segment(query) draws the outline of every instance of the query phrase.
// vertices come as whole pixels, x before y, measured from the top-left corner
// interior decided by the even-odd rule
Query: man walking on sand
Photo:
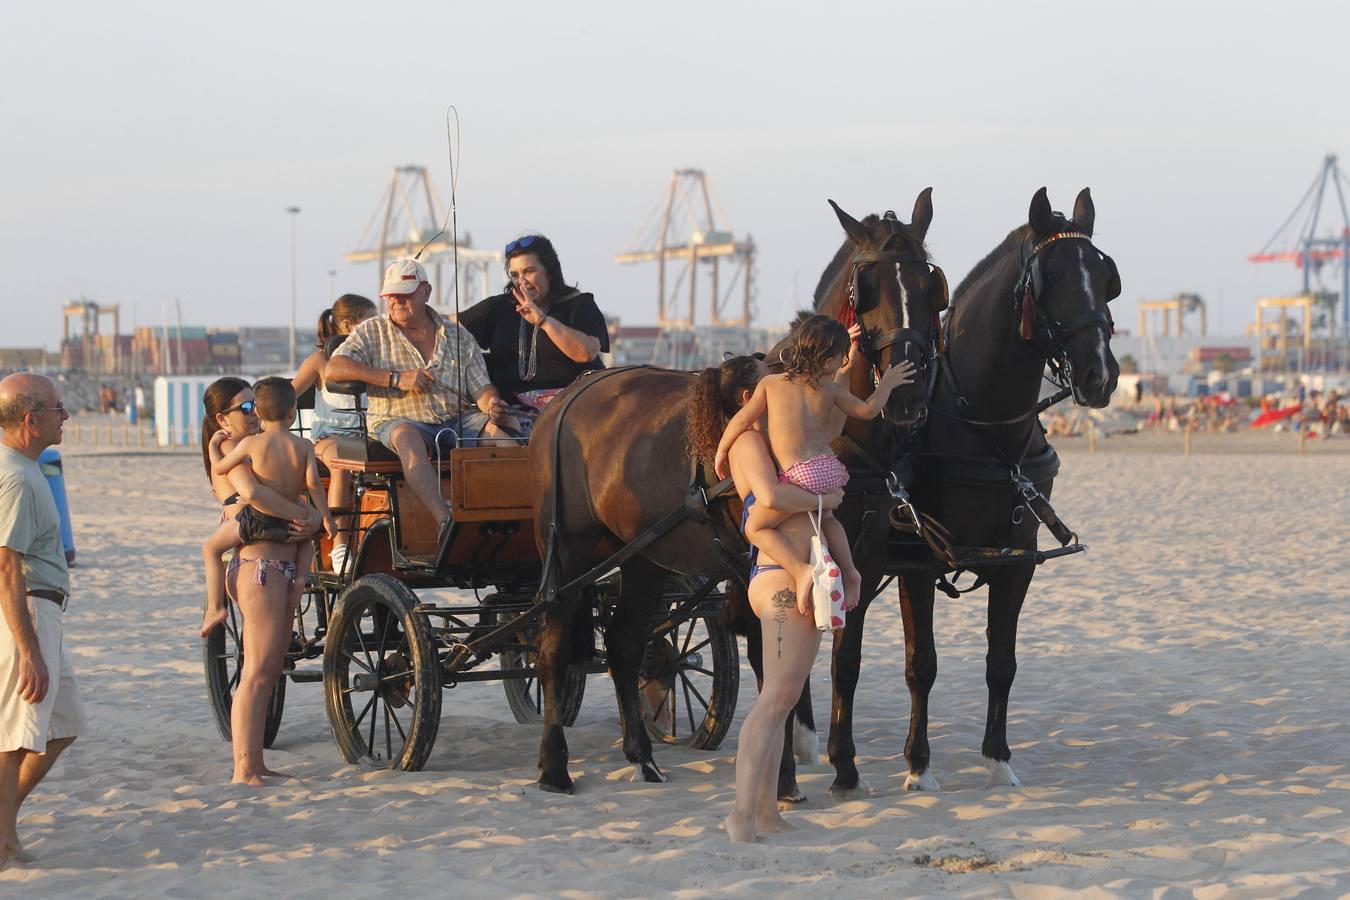
[[[0,380],[0,532],[0,699],[0,869],[24,857],[17,833],[18,808],[86,725],[70,658],[62,639],[62,617],[69,594],[69,577],[60,532],[60,519],[55,503],[37,460],[44,449],[61,441],[63,425],[68,416],[53,384],[44,376],[18,372]]]

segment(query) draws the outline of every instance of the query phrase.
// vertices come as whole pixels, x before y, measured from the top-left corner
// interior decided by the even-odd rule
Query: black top
[[[527,364],[534,327],[526,323],[524,328],[526,360],[520,361],[518,350],[523,320],[515,310],[515,300],[508,294],[500,294],[488,298],[460,313],[459,321],[487,352],[488,376],[506,400],[513,400],[518,393],[531,390],[566,387],[583,372],[605,368],[599,357],[583,364],[573,361],[559,349],[545,330],[540,329],[538,335],[535,378],[526,382],[521,376],[522,361]],[[591,293],[575,293],[554,301],[547,314],[562,324],[598,339],[601,353],[609,351],[607,324]]]

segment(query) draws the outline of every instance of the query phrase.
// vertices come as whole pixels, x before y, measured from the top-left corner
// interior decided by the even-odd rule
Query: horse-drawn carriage
[[[354,508],[334,513],[353,516],[351,552],[337,572],[326,566],[332,541],[320,534],[282,678],[272,693],[266,716],[265,745],[270,747],[280,729],[288,682],[322,682],[332,733],[345,760],[377,768],[421,769],[431,753],[442,714],[442,691],[467,682],[500,681],[517,723],[542,722],[543,702],[536,662],[545,603],[538,600],[541,565],[533,529],[527,448],[522,441],[505,447],[467,439],[435,463],[453,512],[452,530],[440,546],[437,521],[411,493],[396,455],[367,437],[341,439],[330,469],[354,479]],[[644,718],[649,736],[667,742],[687,741],[699,749],[716,749],[725,736],[736,707],[740,660],[734,637],[720,621],[722,595],[713,579],[669,579],[660,613],[650,621],[641,672],[650,713]],[[619,574],[601,560],[583,588],[590,601],[578,639],[586,643],[562,680],[560,718],[571,726],[583,700],[587,675],[606,671],[603,637],[621,586]],[[217,728],[229,740],[231,701],[243,664],[242,634],[237,608],[230,604],[230,617],[203,642],[208,689]],[[338,390],[359,394],[360,385],[338,386]]]
[[[290,680],[323,680],[330,722],[345,758],[374,766],[416,769],[426,762],[440,718],[441,688],[467,681],[502,680],[515,718],[543,723],[540,785],[548,790],[571,790],[563,728],[574,720],[587,673],[609,666],[619,695],[626,756],[645,780],[664,781],[638,719],[635,686],[641,677],[684,706],[676,719],[698,747],[715,748],[729,727],[740,681],[736,640],[720,622],[717,583],[746,577],[732,548],[735,528],[724,503],[714,504],[684,441],[690,374],[639,367],[593,375],[559,395],[536,424],[532,449],[462,446],[437,463],[453,503],[454,525],[448,542],[437,548],[437,523],[410,497],[397,462],[363,439],[334,464],[356,478],[358,549],[342,572],[315,571],[287,669]],[[1037,565],[1085,549],[1049,506],[1058,460],[1037,423],[1046,369],[1058,390],[1051,398],[1100,408],[1110,402],[1119,368],[1108,346],[1113,328],[1108,302],[1121,292],[1116,264],[1092,243],[1095,206],[1084,188],[1069,217],[1053,211],[1043,188],[1033,197],[1028,216],[957,286],[951,311],[946,280],[924,249],[933,210],[929,190],[919,194],[909,225],[891,213],[858,221],[834,207],[847,236],[816,287],[816,311],[861,326],[864,366],[853,366],[849,390],[865,395],[883,371],[905,359],[915,365],[916,382],[891,392],[882,422],[849,421],[836,448],[854,477],[836,514],[847,530],[862,581],[862,602],[834,635],[830,756],[836,775],[830,791],[842,797],[863,789],[851,730],[866,611],[887,577],[898,579],[906,645],[905,676],[911,698],[907,789],[934,789],[927,734],[928,698],[937,674],[933,616],[935,585],[955,597],[949,573],[973,570],[989,588],[986,673],[990,704],[981,751],[994,783],[1015,784],[1006,732],[1018,617]],[[221,732],[228,735],[229,700],[240,662],[237,623],[232,619],[206,642],[207,675]],[[778,781],[780,799],[798,797],[789,749]],[[473,589],[475,601],[424,599],[431,588]],[[284,678],[268,712],[267,740],[274,737],[284,701]],[[1048,526],[1061,546],[1039,549],[1039,525]],[[751,665],[758,663],[758,628],[748,629]],[[605,663],[594,654],[596,630],[605,635]],[[671,573],[682,573],[684,590],[668,591]],[[322,656],[322,673],[301,667]],[[618,565],[622,584],[606,574]],[[805,694],[798,714],[811,712]]]

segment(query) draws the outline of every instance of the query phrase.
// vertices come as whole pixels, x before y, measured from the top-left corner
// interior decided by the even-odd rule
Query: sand
[[[617,747],[617,714],[608,682],[593,675],[576,727],[569,731],[575,796],[544,795],[533,786],[539,731],[513,722],[499,684],[465,685],[448,692],[438,742],[425,772],[369,772],[343,764],[329,733],[320,684],[291,685],[280,736],[268,762],[299,777],[262,793],[227,785],[229,750],[211,723],[195,631],[200,618],[199,543],[215,520],[198,459],[183,455],[66,457],[80,563],[67,628],[93,727],[65,756],[25,808],[19,827],[35,862],[0,873],[0,895],[34,897],[463,895],[696,896],[725,894],[979,896],[1327,896],[1350,892],[1350,609],[1345,562],[1350,553],[1350,456],[1077,452],[1066,447],[1056,506],[1092,549],[1043,568],[1024,607],[1009,732],[1021,788],[988,788],[978,752],[984,716],[982,596],[940,602],[936,620],[940,657],[931,731],[937,793],[905,793],[902,748],[909,706],[902,675],[903,630],[894,594],[876,601],[869,619],[856,716],[860,766],[872,795],[836,806],[825,793],[833,771],[825,764],[804,767],[808,805],[786,814],[801,830],[749,846],[731,846],[718,827],[731,805],[736,730],[716,752],[658,747],[668,785],[633,784]],[[828,658],[823,651],[815,670],[818,718],[828,722]],[[738,720],[749,707],[753,684],[746,669]]]

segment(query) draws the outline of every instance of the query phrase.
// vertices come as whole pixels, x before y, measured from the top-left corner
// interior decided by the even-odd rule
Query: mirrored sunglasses
[[[247,400],[236,406],[225,410],[226,415],[235,412],[242,412],[247,415],[255,413],[256,403],[254,400]]]

